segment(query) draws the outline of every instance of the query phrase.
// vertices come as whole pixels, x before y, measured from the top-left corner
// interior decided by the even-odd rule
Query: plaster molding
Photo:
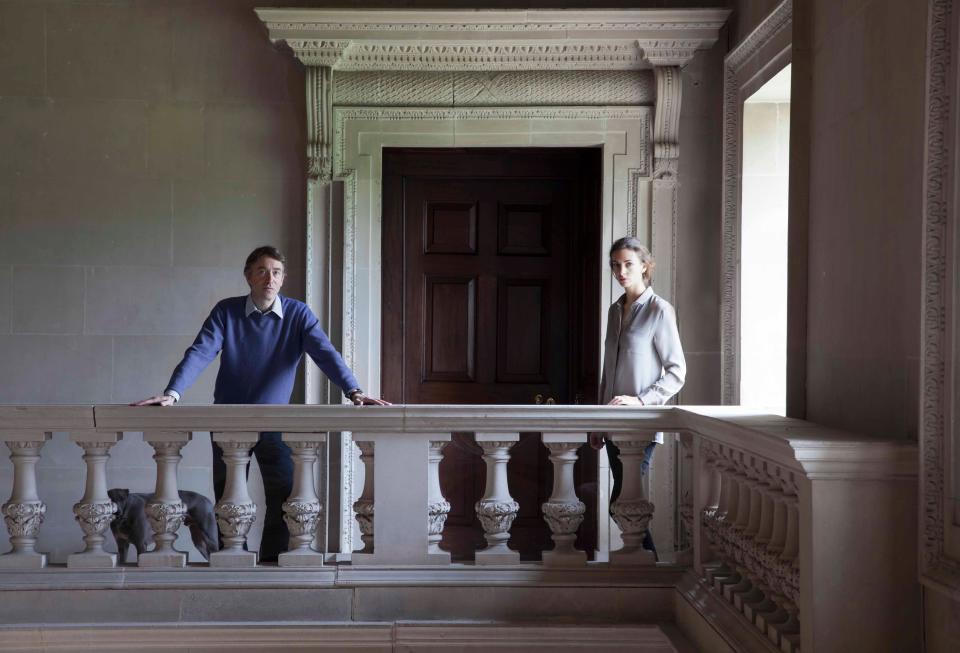
[[[960,562],[946,551],[947,530],[953,527],[947,520],[948,485],[951,447],[958,445],[950,428],[951,397],[948,391],[953,357],[952,326],[958,306],[951,306],[954,300],[950,261],[956,254],[954,240],[957,227],[953,174],[957,153],[953,150],[956,115],[956,20],[953,0],[928,0],[925,149],[923,216],[923,287],[921,384],[919,438],[921,462],[920,504],[920,580],[927,586],[944,592],[956,598],[960,596]]]
[[[722,250],[721,296],[721,404],[739,404],[739,378],[740,374],[739,339],[740,192],[741,188],[742,89],[748,67],[768,44],[779,39],[792,40],[792,0],[784,0],[724,59],[723,125]],[[760,66],[750,66],[751,71]]]
[[[711,47],[729,14],[729,9],[626,10],[414,10],[256,9],[273,42],[285,42],[304,64],[330,66],[337,70],[618,70],[635,70],[658,65],[685,65],[699,50]]]
[[[400,107],[447,106],[456,107],[479,106],[598,106],[653,105],[657,90],[650,71],[594,71],[540,70],[493,72],[444,71],[337,72],[333,100],[337,106],[396,106]]]

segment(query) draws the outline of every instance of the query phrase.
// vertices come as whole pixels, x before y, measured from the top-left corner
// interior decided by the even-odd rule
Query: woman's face
[[[631,288],[644,289],[645,287],[643,276],[646,270],[646,266],[641,262],[636,252],[630,249],[621,249],[616,251],[611,255],[610,262],[610,266],[612,273],[622,288],[627,289]]]

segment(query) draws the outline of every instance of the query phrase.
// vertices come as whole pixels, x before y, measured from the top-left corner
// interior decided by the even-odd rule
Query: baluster
[[[574,466],[578,457],[577,450],[587,439],[587,433],[541,433],[542,442],[550,452],[549,458],[553,465],[553,487],[551,497],[541,507],[544,517],[550,528],[555,545],[553,550],[543,552],[542,557],[544,564],[551,566],[583,566],[587,558],[585,553],[574,548],[576,533],[584,517],[586,506],[576,495],[574,485]]]
[[[143,432],[144,441],[154,447],[155,453],[153,457],[157,465],[156,484],[155,492],[146,503],[145,512],[154,533],[155,549],[138,556],[138,567],[185,567],[187,555],[175,549],[174,544],[177,538],[177,532],[182,525],[186,515],[186,507],[179,497],[177,477],[177,467],[182,458],[180,451],[192,438],[192,434],[188,432]]]
[[[259,432],[223,432],[212,434],[213,442],[217,443],[222,451],[222,458],[226,468],[224,491],[220,500],[215,507],[216,519],[223,542],[223,548],[219,551],[211,553],[209,562],[211,567],[254,567],[257,562],[257,553],[245,550],[246,537],[256,518],[256,505],[249,496],[247,480],[247,469],[250,459],[250,452],[259,440]]]
[[[745,596],[743,609],[745,616],[762,630],[766,631],[759,623],[758,616],[776,609],[776,604],[770,599],[771,589],[768,566],[770,559],[770,554],[773,543],[776,506],[774,490],[775,477],[764,464],[762,480],[759,486],[762,503],[762,513],[760,529],[756,538],[757,550],[754,573],[754,583],[758,590],[759,595],[749,600]]]
[[[620,450],[620,457],[623,468],[623,484],[620,496],[611,507],[613,518],[621,530],[623,543],[622,548],[610,553],[610,563],[617,565],[655,565],[655,557],[652,551],[644,550],[642,544],[644,537],[654,513],[655,506],[648,498],[641,474],[641,467],[645,448],[653,439],[651,434],[635,434],[610,434],[609,436]]]
[[[769,591],[768,596],[772,605],[768,605],[763,609],[757,608],[755,618],[756,626],[769,637],[770,630],[769,626],[776,623],[784,623],[788,618],[788,614],[782,607],[786,601],[782,588],[782,582],[779,575],[779,559],[786,545],[788,514],[787,502],[788,498],[780,488],[779,471],[774,476],[770,492],[774,503],[774,509],[771,539],[764,557],[764,578]]]
[[[726,574],[715,578],[715,587],[722,596],[727,596],[727,588],[737,586],[743,579],[736,560],[736,543],[738,539],[737,524],[745,519],[746,489],[742,482],[737,459],[738,454],[728,448],[724,450],[724,463],[725,475],[729,490],[729,498],[723,518],[719,525],[720,544],[726,570]]]
[[[680,453],[677,464],[679,481],[678,488],[679,521],[680,523],[676,563],[680,565],[692,565],[694,558],[694,492],[693,488],[696,471],[694,467],[694,447],[693,434],[689,432],[680,432],[678,439],[678,445]]]
[[[798,642],[799,629],[798,612],[798,580],[795,575],[799,549],[799,514],[797,502],[797,489],[789,478],[782,476],[779,482],[784,493],[784,528],[785,532],[783,548],[779,555],[773,562],[773,567],[778,591],[770,597],[779,605],[779,610],[765,619],[766,631],[769,640],[784,650],[790,651],[794,642]]]
[[[755,458],[751,458],[751,463],[748,469],[748,485],[750,493],[750,517],[748,525],[743,534],[742,549],[743,554],[742,561],[748,587],[745,591],[734,593],[733,600],[735,607],[746,614],[745,605],[751,602],[758,602],[762,600],[764,595],[760,587],[762,571],[758,561],[762,545],[758,540],[763,522],[763,498],[760,479],[762,472],[760,468],[764,464]]]
[[[507,473],[507,464],[510,458],[509,449],[519,441],[519,433],[475,433],[475,441],[484,450],[483,459],[486,464],[486,482],[485,493],[482,499],[476,503],[475,510],[484,530],[488,547],[476,553],[475,564],[491,564],[514,563],[519,561],[519,553],[508,548],[509,530],[519,510],[519,506],[509,493]]]
[[[360,459],[364,466],[364,485],[361,495],[353,505],[355,516],[360,528],[362,541],[365,546],[357,553],[372,554],[374,550],[374,453],[375,443],[371,441],[354,442],[361,452]]]
[[[429,444],[428,459],[428,541],[427,553],[430,560],[440,564],[450,564],[450,554],[439,547],[445,522],[451,509],[450,503],[443,497],[439,480],[439,465],[443,458],[443,450],[450,440],[430,440]]]
[[[295,566],[308,566],[315,567],[324,565],[324,554],[313,549],[311,545],[314,539],[322,512],[322,507],[316,492],[314,470],[318,447],[327,440],[324,433],[284,433],[283,440],[291,447],[294,464],[294,477],[291,495],[283,505],[284,516],[290,535],[290,550],[279,555],[277,564],[282,567]]]
[[[37,490],[36,463],[40,460],[40,450],[51,437],[49,432],[0,432],[0,440],[4,441],[11,453],[10,458],[14,466],[13,489],[9,500],[0,508],[9,534],[12,550],[0,557],[0,569],[36,569],[46,567],[46,554],[35,551],[36,539],[46,511],[46,505],[40,500]]]
[[[86,465],[85,491],[83,497],[73,507],[75,518],[84,533],[85,548],[82,552],[72,554],[68,557],[67,568],[111,568],[116,566],[116,555],[103,550],[104,534],[117,512],[117,505],[111,501],[107,494],[106,467],[110,450],[122,437],[122,433],[77,430],[70,433],[70,439],[83,449],[83,459]]]

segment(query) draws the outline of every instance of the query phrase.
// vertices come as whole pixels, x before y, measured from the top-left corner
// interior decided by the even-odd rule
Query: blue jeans
[[[610,497],[611,507],[618,498],[621,492],[623,481],[623,466],[619,456],[620,450],[612,441],[606,440],[605,445],[614,482]],[[646,446],[640,468],[641,477],[647,475],[657,443],[651,442]],[[650,529],[645,532],[642,544],[644,549],[652,551],[656,557],[657,555]]]
[[[291,495],[293,482],[293,462],[290,448],[284,443],[280,432],[261,432],[257,443],[251,450],[256,457],[263,480],[266,508],[261,543],[258,557],[260,561],[269,562],[276,561],[280,552],[288,551],[289,531],[283,519],[282,504]],[[212,443],[213,457],[213,478],[216,501],[220,500],[223,494],[226,478],[226,466],[222,458],[222,450],[217,443]]]

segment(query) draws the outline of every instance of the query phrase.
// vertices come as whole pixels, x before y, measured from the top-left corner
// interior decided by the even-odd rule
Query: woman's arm
[[[662,373],[659,379],[639,396],[640,401],[645,405],[660,405],[664,404],[681,389],[685,382],[686,365],[675,317],[672,307],[664,304],[662,313],[654,333],[654,347],[660,359],[662,367]]]

